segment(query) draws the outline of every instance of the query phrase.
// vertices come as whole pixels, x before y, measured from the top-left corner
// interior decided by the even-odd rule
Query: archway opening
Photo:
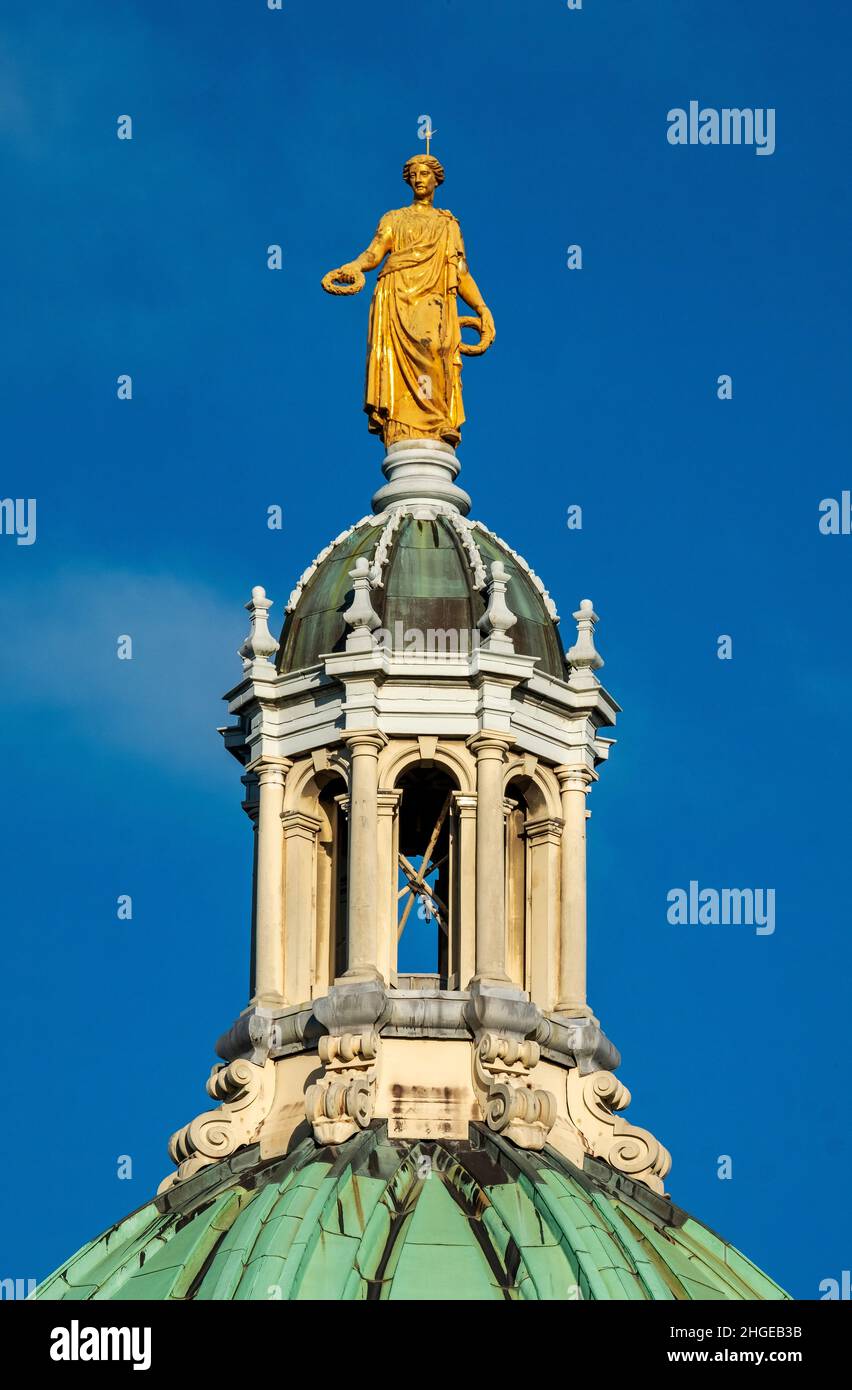
[[[399,988],[447,987],[450,971],[455,862],[455,811],[453,796],[456,785],[452,778],[439,767],[420,764],[408,770],[398,781],[401,798],[398,821],[397,874],[397,972]]]
[[[527,836],[527,826],[530,816],[528,801],[519,779],[513,780],[506,789],[505,848],[506,968],[509,978],[523,989],[529,989],[529,949],[530,897],[529,848]]]
[[[316,975],[318,992],[322,993],[347,969],[348,867],[348,817],[344,809],[347,791],[343,778],[335,776],[324,783],[317,802],[321,828],[317,839],[317,912]]]

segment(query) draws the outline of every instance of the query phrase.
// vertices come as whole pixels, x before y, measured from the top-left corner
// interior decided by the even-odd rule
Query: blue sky
[[[247,1001],[250,836],[236,764],[221,749],[222,693],[237,680],[250,586],[265,584],[279,620],[292,583],[322,545],[368,510],[382,455],[360,412],[367,297],[338,301],[320,293],[320,276],[367,246],[380,213],[408,200],[400,165],[418,149],[417,116],[430,113],[447,178],[439,199],[460,217],[472,268],[498,324],[493,352],[466,363],[462,478],[478,516],[528,558],[568,617],[583,595],[595,599],[606,685],[624,708],[614,753],[590,799],[590,1000],[623,1057],[633,1122],[650,1127],[674,1153],[671,1195],[803,1298],[850,1265],[852,1221],[830,1189],[852,1158],[847,1112],[849,972],[849,537],[820,535],[818,503],[849,488],[849,11],[780,0],[639,3],[443,0],[356,15],[350,3],[123,3],[74,2],[8,7],[0,47],[0,138],[7,190],[2,237],[4,434],[0,496],[38,499],[36,544],[0,535],[0,631],[5,1077],[0,1276],[37,1277],[144,1199],[168,1169],[167,1136],[203,1108],[214,1041]],[[665,115],[695,98],[704,105],[776,109],[777,149],[670,146]],[[666,894],[694,879],[703,886],[775,888],[777,931],[668,924]],[[116,400],[118,374],[133,374],[133,401]],[[121,633],[134,636],[133,662],[115,659]],[[133,895],[133,921],[116,920],[116,898]],[[115,138],[119,115],[133,115],[133,142]],[[583,245],[583,271],[565,268],[570,243]],[[268,244],[283,245],[283,270],[266,269]],[[719,374],[732,374],[733,400],[716,399]],[[266,508],[283,506],[284,529],[268,531]],[[733,660],[717,659],[718,635],[733,636]],[[583,506],[583,530],[566,528],[570,505]],[[116,1178],[120,1154],[133,1157],[133,1179]],[[731,1155],[733,1179],[718,1180],[719,1155]]]

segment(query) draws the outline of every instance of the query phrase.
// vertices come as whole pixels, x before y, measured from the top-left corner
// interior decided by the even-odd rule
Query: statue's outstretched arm
[[[458,279],[458,292],[464,303],[474,310],[480,319],[482,327],[479,347],[482,352],[493,342],[495,335],[495,327],[493,317],[486,305],[479,289],[468,269],[466,263],[462,262]]]
[[[322,287],[328,292],[334,294],[358,293],[365,283],[364,272],[376,268],[391,248],[392,240],[389,229],[380,227],[368,248],[355,259],[332,271],[322,278]]]

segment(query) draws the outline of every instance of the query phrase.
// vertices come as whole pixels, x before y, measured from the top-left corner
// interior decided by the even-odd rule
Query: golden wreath
[[[486,351],[489,344],[484,344],[480,341],[475,343],[466,343],[462,341],[460,345],[460,350],[463,355],[473,356],[482,354]],[[479,316],[459,316],[459,328],[474,328],[479,334],[481,339],[483,328],[482,321]]]
[[[349,295],[358,293],[364,286],[366,282],[364,274],[359,270],[355,272],[346,271],[347,275],[353,274],[353,283],[337,281],[344,272],[340,267],[327,273],[321,280],[322,288],[328,293],[336,295]]]

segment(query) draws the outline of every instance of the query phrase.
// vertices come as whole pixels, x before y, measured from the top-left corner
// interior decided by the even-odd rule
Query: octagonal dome
[[[343,649],[347,630],[343,615],[352,595],[350,572],[357,557],[370,560],[373,607],[397,648],[397,633],[474,634],[486,607],[486,589],[491,562],[501,560],[511,576],[506,600],[518,619],[511,631],[517,653],[537,658],[537,670],[563,680],[566,674],[555,606],[540,580],[519,555],[484,526],[452,512],[428,514],[418,509],[394,511],[389,518],[365,518],[333,541],[303,575],[288,604],[278,658],[278,671],[291,672],[317,665],[323,655]]]

